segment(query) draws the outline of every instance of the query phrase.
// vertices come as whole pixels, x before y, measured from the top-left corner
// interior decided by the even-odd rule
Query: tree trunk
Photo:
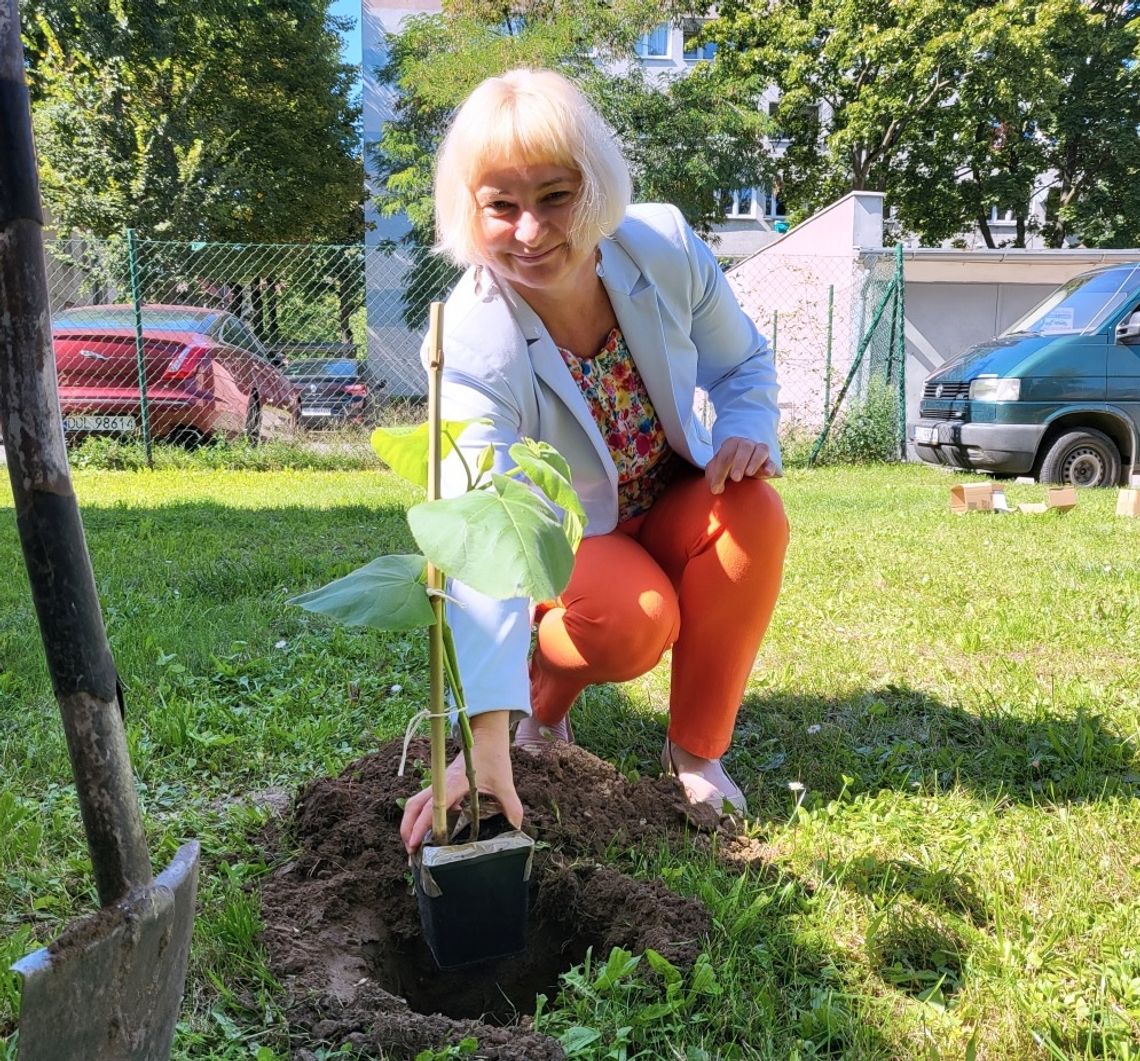
[[[853,147],[851,152],[852,170],[851,191],[865,191],[867,173],[866,152],[861,148]]]
[[[338,319],[341,343],[351,343],[353,339],[351,324],[352,306],[349,287],[353,279],[348,276],[342,276],[338,284]]]
[[[276,280],[270,276],[266,282],[265,300],[266,304],[267,324],[266,341],[277,342],[279,338],[279,293]]]
[[[996,249],[993,237],[989,225],[988,219],[983,212],[979,212],[976,221],[985,242],[987,248],[992,249]]]
[[[251,304],[250,323],[259,338],[264,338],[266,331],[264,315],[264,304],[262,296],[264,279],[255,277],[250,286],[251,296]]]

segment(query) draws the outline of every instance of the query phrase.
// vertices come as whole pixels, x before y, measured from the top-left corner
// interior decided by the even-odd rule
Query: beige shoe
[[[742,791],[725,771],[719,759],[702,760],[702,765],[686,769],[678,769],[673,753],[679,749],[667,738],[661,754],[662,769],[666,775],[676,777],[683,787],[687,797],[691,803],[708,803],[720,814],[747,815],[747,805]]]
[[[567,715],[556,724],[550,725],[542,723],[533,716],[525,717],[517,723],[514,734],[514,746],[533,753],[557,743],[574,744],[573,732]]]

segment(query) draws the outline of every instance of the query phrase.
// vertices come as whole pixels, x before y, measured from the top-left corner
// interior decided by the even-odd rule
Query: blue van
[[[919,458],[931,463],[1000,474],[1032,474],[1041,481],[1082,486],[1115,486],[1140,468],[1140,262],[1105,266],[1075,277],[995,339],[976,345],[945,364],[924,381],[918,420],[909,425],[908,435]]]

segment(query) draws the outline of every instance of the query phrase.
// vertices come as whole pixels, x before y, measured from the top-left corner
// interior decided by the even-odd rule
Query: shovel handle
[[[115,668],[104,626],[78,506],[70,479],[59,408],[44,254],[40,197],[16,0],[0,0],[0,235],[0,419],[21,544],[53,689],[60,709],[100,901],[106,907],[152,879],[124,729]]]
[[[435,619],[429,631],[429,657],[431,732],[432,835],[438,845],[447,842],[446,744],[444,677],[444,645],[443,638],[444,600],[436,593],[430,599]],[[431,302],[429,320],[428,404],[428,478],[427,497],[430,502],[441,497],[442,452],[440,393],[443,369],[442,331],[443,327],[443,302]],[[427,566],[427,585],[429,589],[442,590],[444,581],[442,572],[429,562]]]

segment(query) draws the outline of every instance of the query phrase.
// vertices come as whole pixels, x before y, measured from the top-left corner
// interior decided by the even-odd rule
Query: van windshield
[[[1131,264],[1088,275],[1077,277],[1050,294],[1045,300],[1003,332],[1005,336],[1028,333],[1041,335],[1092,334],[1102,327],[1108,318],[1130,298],[1135,299],[1137,286],[1140,282],[1140,264]]]

